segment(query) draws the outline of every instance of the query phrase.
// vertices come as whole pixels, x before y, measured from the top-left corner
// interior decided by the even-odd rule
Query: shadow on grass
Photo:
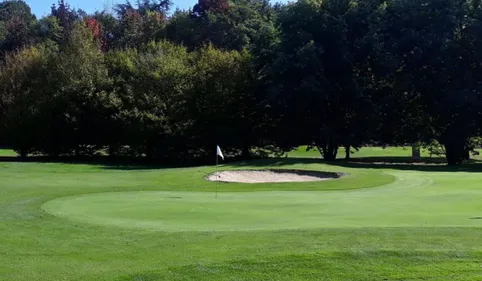
[[[348,161],[340,159],[333,161],[325,161],[321,159],[311,158],[280,158],[262,159],[250,161],[237,162],[229,165],[237,167],[249,166],[253,167],[274,166],[281,166],[299,164],[325,164],[347,168],[366,169],[388,169],[414,171],[429,172],[482,172],[482,161],[471,160],[469,163],[457,166],[447,166],[444,158],[423,158],[419,161],[414,161],[409,157],[367,157],[365,158],[354,158]]]
[[[476,173],[478,172],[482,172],[482,163],[475,161],[457,166],[448,166],[445,164],[439,163],[426,163],[422,162],[414,163],[398,163],[394,162],[390,163],[386,162],[381,163],[381,162],[353,161],[338,161],[330,163],[330,164],[348,168],[369,169],[384,169],[405,170],[409,171],[432,172],[472,172]]]
[[[157,161],[137,158],[111,157],[60,157],[36,156],[21,158],[23,157],[0,156],[0,162],[9,163],[49,163],[66,164],[91,165],[98,166],[102,169],[113,170],[143,170],[164,169],[196,166],[194,164],[186,165],[177,164],[179,165],[160,163]]]
[[[354,158],[348,161],[340,159],[333,161],[327,161],[317,158],[268,158],[252,159],[248,161],[239,161],[239,159],[234,159],[220,162],[221,165],[228,165],[234,167],[265,167],[269,166],[274,167],[288,166],[298,164],[325,164],[347,168],[366,169],[388,169],[414,171],[429,172],[482,172],[482,161],[473,160],[469,163],[457,166],[446,166],[444,158],[423,158],[419,161],[415,162],[409,157],[367,157],[365,158]],[[109,170],[148,170],[161,169],[184,168],[200,166],[214,166],[214,163],[199,162],[181,163],[161,163],[157,160],[142,158],[94,156],[95,157],[56,157],[38,156],[25,158],[9,156],[0,156],[0,162],[41,163],[82,164],[99,166],[99,168]]]

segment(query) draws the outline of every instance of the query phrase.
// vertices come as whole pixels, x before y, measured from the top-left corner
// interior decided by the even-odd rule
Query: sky
[[[102,10],[106,7],[111,7],[116,4],[125,2],[125,0],[65,0],[72,8],[77,9],[81,9],[89,13],[93,12],[97,10]],[[53,3],[57,3],[57,0],[25,0],[31,8],[33,13],[39,18],[46,15],[50,14],[50,8]],[[172,10],[175,10],[177,8],[183,9],[187,9],[193,6],[197,3],[197,0],[173,0]],[[137,1],[133,0],[132,3],[134,3]]]

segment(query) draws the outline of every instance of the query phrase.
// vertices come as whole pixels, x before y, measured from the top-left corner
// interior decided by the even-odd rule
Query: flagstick
[[[218,196],[218,190],[219,180],[218,165],[218,156],[216,152],[216,183],[215,196],[216,200]]]

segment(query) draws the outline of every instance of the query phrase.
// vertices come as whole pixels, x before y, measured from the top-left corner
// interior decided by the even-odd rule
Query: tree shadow
[[[224,164],[235,167],[264,167],[269,166],[273,167],[282,166],[288,166],[298,164],[312,164],[329,163],[317,158],[257,158],[246,161],[228,162],[224,163]]]
[[[58,164],[81,165],[87,165],[96,166],[100,169],[111,170],[126,170],[124,171],[169,169],[182,168],[189,168],[203,166],[215,166],[214,161],[207,161],[203,159],[195,159],[187,161],[164,161],[156,159],[141,157],[117,156],[61,156],[57,157],[43,156],[31,156],[27,157],[13,156],[0,156],[0,163],[47,163]],[[242,163],[239,157],[237,158],[233,157],[219,162],[220,165],[226,164],[229,165],[236,163]]]
[[[98,166],[98,168],[109,170],[144,170],[167,169],[189,167],[193,167],[198,165],[192,163],[183,165],[184,164],[159,163],[159,161],[148,159],[125,157],[110,157],[102,156],[80,157],[61,156],[61,157],[36,156],[26,157],[4,156],[0,156],[0,163],[50,163],[61,164],[84,165],[89,165]]]
[[[287,166],[297,164],[324,164],[346,168],[367,169],[388,169],[425,172],[482,172],[482,161],[472,160],[465,164],[457,166],[447,166],[445,158],[439,157],[430,157],[422,158],[418,161],[414,161],[411,157],[367,157],[365,158],[354,158],[350,160],[339,159],[334,161],[327,161],[315,158],[278,158],[260,159],[252,161],[244,161],[229,164],[232,166],[239,167],[244,167]]]
[[[475,160],[471,160],[464,164],[456,166],[447,166],[445,158],[423,158],[418,161],[414,161],[409,157],[369,157],[365,158],[359,158],[348,161],[333,161],[328,164],[347,168],[368,169],[387,169],[411,171],[428,172],[482,172],[482,162]]]
[[[226,165],[237,168],[250,167],[259,168],[289,166],[299,164],[324,164],[346,168],[367,169],[388,169],[414,171],[429,172],[482,172],[482,161],[473,160],[466,164],[458,166],[447,166],[444,158],[423,158],[419,161],[414,161],[409,157],[377,157],[355,158],[348,160],[325,161],[319,158],[257,158],[245,161],[238,159],[230,159],[219,163],[221,166]],[[62,157],[34,156],[25,158],[12,156],[0,156],[0,162],[37,163],[49,163],[91,165],[97,166],[101,169],[112,170],[152,170],[196,167],[201,166],[214,166],[214,163],[207,163],[202,161],[198,161],[181,163],[162,163],[158,160],[142,158],[122,157],[93,156],[85,157],[72,157],[68,156]]]

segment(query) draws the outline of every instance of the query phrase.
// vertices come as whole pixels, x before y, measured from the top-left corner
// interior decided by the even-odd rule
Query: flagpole
[[[215,196],[216,200],[218,196],[217,192],[218,193],[219,177],[218,167],[218,163],[219,157],[217,153],[216,154],[216,183]]]

